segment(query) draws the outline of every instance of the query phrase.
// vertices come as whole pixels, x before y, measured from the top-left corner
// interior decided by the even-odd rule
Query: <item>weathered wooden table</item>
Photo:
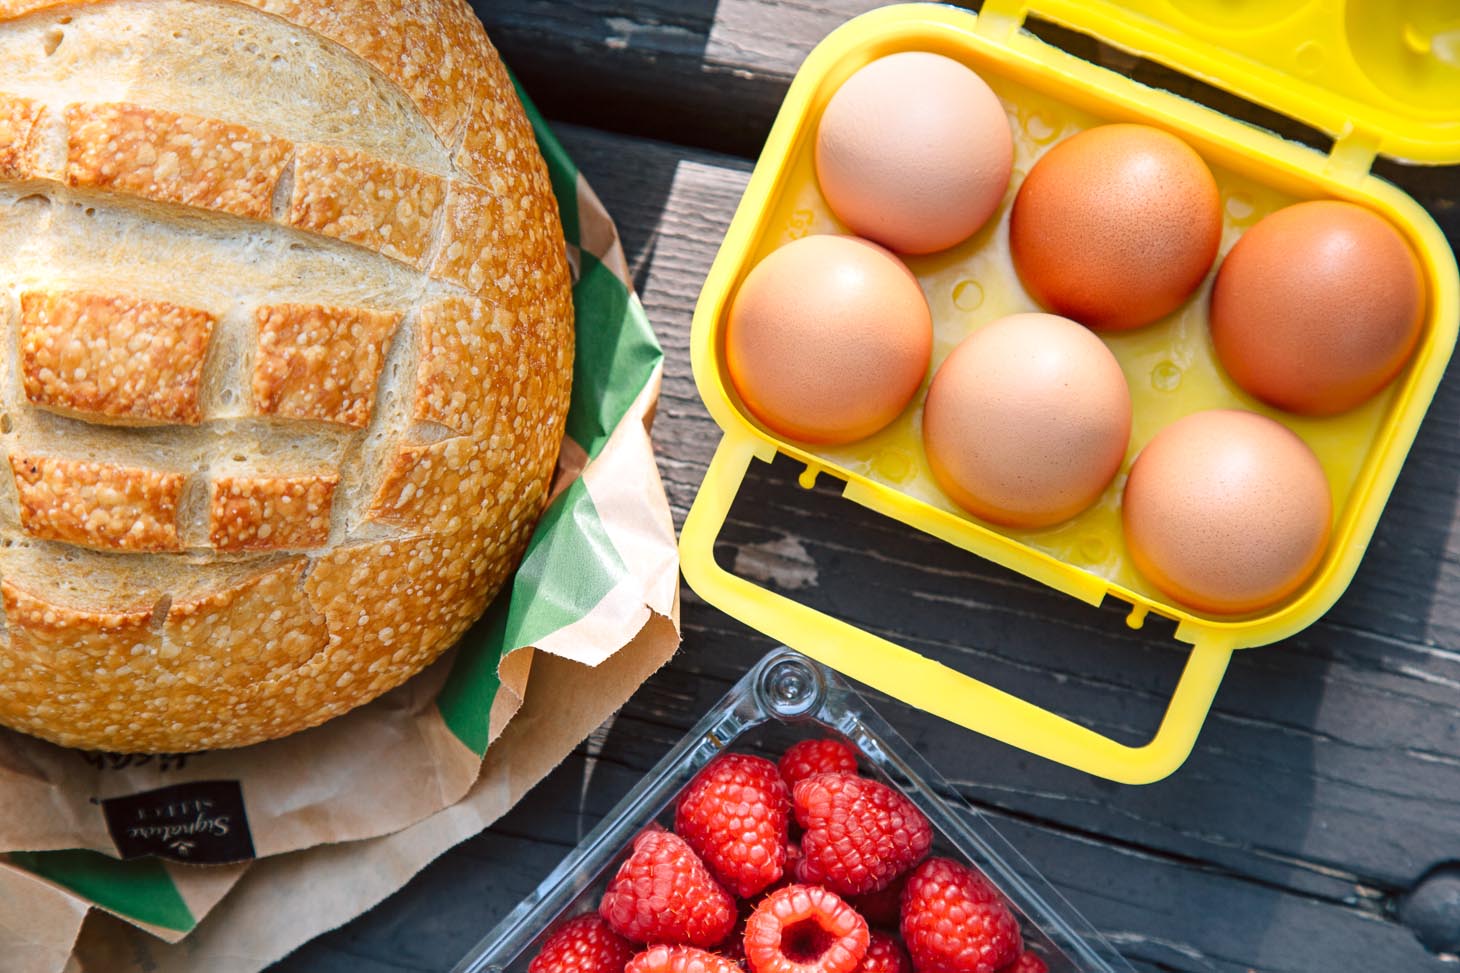
[[[1323,621],[1289,642],[1238,655],[1190,762],[1167,782],[1140,788],[1114,785],[1053,765],[884,700],[884,711],[1142,971],[1454,972],[1457,966],[1428,948],[1460,950],[1460,378],[1454,373],[1436,399],[1352,587]],[[638,287],[669,357],[654,437],[677,522],[683,518],[718,435],[692,385],[686,344],[695,297],[789,79],[815,41],[870,0],[479,0],[488,29],[619,222]],[[724,539],[736,569],[1118,737],[1137,742],[1153,730],[1185,656],[1158,624],[1129,632],[1116,610],[1091,609],[839,499],[832,485],[803,493],[788,464],[756,471]],[[445,971],[509,910],[770,644],[685,592],[683,650],[614,718],[500,824],[449,853],[382,906],[277,966],[282,971]],[[1379,167],[1430,209],[1455,245],[1460,239],[1460,169],[1413,170]],[[1066,34],[1072,48],[1149,82],[1223,100],[1148,64]],[[1220,105],[1294,138],[1314,136],[1274,115]]]

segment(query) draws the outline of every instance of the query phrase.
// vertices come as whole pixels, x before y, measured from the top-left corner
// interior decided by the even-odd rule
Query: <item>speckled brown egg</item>
[[[1217,614],[1248,613],[1271,607],[1297,591],[1318,567],[1328,543],[1332,516],[1331,490],[1318,460],[1307,444],[1282,424],[1258,414],[1237,410],[1215,410],[1192,414],[1162,429],[1139,454],[1128,477],[1123,500],[1124,539],[1135,566],[1161,591],[1195,610]]]
[[[850,236],[817,235],[794,241],[771,253],[752,269],[734,297],[725,326],[726,361],[732,384],[751,413],[774,432],[808,443],[837,444],[859,440],[883,428],[903,411],[921,384],[931,360],[932,316],[916,278],[895,256],[873,243]]]
[[[1367,401],[1395,378],[1413,353],[1419,339],[1425,310],[1424,287],[1419,265],[1411,247],[1388,221],[1361,206],[1341,201],[1312,201],[1289,206],[1270,214],[1245,233],[1222,262],[1214,285],[1211,303],[1211,331],[1216,351],[1225,369],[1243,389],[1273,406],[1297,413],[1319,416],[1347,411]]]
[[[1010,244],[1015,267],[1024,286],[1042,307],[1101,331],[1122,331],[1147,325],[1177,309],[1195,291],[1216,258],[1222,227],[1219,194],[1214,177],[1199,155],[1180,138],[1155,128],[1133,124],[1112,124],[1086,130],[1054,146],[1033,166],[1017,194],[1011,215]]]
[[[930,466],[940,486],[956,503],[985,520],[1026,529],[1053,525],[1080,513],[1097,499],[1115,475],[1127,450],[1132,418],[1131,396],[1120,366],[1105,344],[1085,327],[1056,315],[1031,313],[1011,315],[988,324],[960,343],[937,370],[928,393],[923,420],[924,445]]]
[[[820,187],[834,213],[854,232],[903,253],[920,254],[944,250],[966,239],[988,220],[1001,202],[1009,181],[1012,164],[1012,138],[1006,113],[989,86],[973,70],[950,58],[927,52],[904,52],[883,57],[862,68],[841,85],[829,101],[819,125],[814,160]]]

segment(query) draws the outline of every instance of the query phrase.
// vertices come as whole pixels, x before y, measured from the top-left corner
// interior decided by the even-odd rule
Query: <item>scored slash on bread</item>
[[[567,412],[573,353],[571,294],[565,248],[546,170],[505,71],[464,0],[278,0],[202,5],[179,0],[12,0],[0,5],[0,263],[16,287],[1,322],[21,352],[12,383],[0,383],[0,442],[13,476],[0,486],[1,722],[70,745],[122,750],[180,750],[243,745],[309,727],[394,687],[434,659],[473,622],[516,564],[545,501]]]

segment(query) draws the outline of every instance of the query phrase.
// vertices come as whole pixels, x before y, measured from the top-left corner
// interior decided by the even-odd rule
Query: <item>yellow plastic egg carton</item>
[[[1154,782],[1175,770],[1189,753],[1234,650],[1273,643],[1306,627],[1328,610],[1350,582],[1455,344],[1460,295],[1455,259],[1437,225],[1413,199],[1368,171],[1378,152],[1429,162],[1460,161],[1460,64],[1430,50],[1460,23],[1390,0],[1034,0],[987,0],[981,14],[923,3],[884,8],[846,23],[811,52],[792,85],[698,301],[690,344],[700,394],[724,434],[681,534],[683,574],[700,596],[757,629],[869,685],[970,729],[1088,772],[1126,783]],[[961,61],[988,82],[1007,109],[1015,145],[1014,174],[1000,210],[975,236],[945,253],[907,259],[930,303],[935,329],[932,373],[955,345],[977,327],[1010,313],[1039,309],[1019,284],[1008,250],[1009,206],[1031,164],[1050,146],[1080,130],[1108,122],[1138,122],[1169,130],[1195,148],[1212,169],[1221,190],[1224,224],[1218,265],[1244,229],[1278,208],[1311,197],[1349,200],[1383,215],[1404,234],[1420,259],[1429,302],[1420,345],[1401,377],[1364,406],[1335,418],[1308,419],[1264,407],[1229,381],[1212,353],[1206,313],[1212,275],[1182,308],[1153,326],[1103,337],[1123,368],[1132,396],[1135,423],[1122,471],[1093,508],[1051,530],[1023,531],[994,527],[961,511],[937,487],[922,451],[920,425],[926,382],[904,414],[884,431],[852,445],[822,448],[785,440],[756,421],[738,399],[725,368],[724,326],[731,299],[750,268],[777,247],[811,233],[845,233],[820,194],[812,164],[817,124],[830,96],[855,70],[884,55],[911,50],[935,52]],[[778,451],[804,464],[803,487],[824,473],[845,481],[845,497],[1094,605],[1111,596],[1130,604],[1129,624],[1138,628],[1149,612],[1172,619],[1192,651],[1157,733],[1145,746],[1130,747],[722,569],[714,560],[713,545],[753,458],[769,462]],[[1227,406],[1261,412],[1287,425],[1313,448],[1328,475],[1334,502],[1333,535],[1324,561],[1303,589],[1276,607],[1250,616],[1204,616],[1168,599],[1136,572],[1125,551],[1118,505],[1131,461],[1159,429],[1188,413]],[[1171,66],[1335,135],[1332,152],[1318,152],[1072,56],[1022,28],[1030,12]]]

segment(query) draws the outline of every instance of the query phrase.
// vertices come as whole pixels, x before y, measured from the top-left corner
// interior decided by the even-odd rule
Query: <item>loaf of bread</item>
[[[0,0],[0,255],[5,353],[0,359],[0,578],[0,723],[67,745],[122,751],[178,751],[239,746],[305,729],[372,699],[424,668],[466,630],[514,569],[544,505],[564,427],[573,359],[571,290],[563,238],[545,166],[503,67],[465,0]]]

